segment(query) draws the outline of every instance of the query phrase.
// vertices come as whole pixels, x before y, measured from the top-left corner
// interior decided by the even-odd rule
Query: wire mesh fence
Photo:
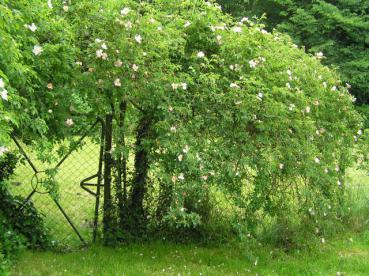
[[[31,147],[21,144],[21,142],[15,141],[14,148],[22,147],[20,152],[24,151],[22,159],[10,181],[9,190],[14,195],[29,199],[44,217],[45,225],[50,235],[53,244],[57,246],[66,247],[77,247],[90,242],[93,240],[94,231],[99,225],[98,219],[95,222],[96,214],[96,199],[99,195],[97,192],[98,176],[101,175],[100,152],[101,140],[87,137],[83,137],[78,143],[78,147],[74,148],[58,162],[51,163],[38,160]],[[48,176],[43,172],[57,167],[53,180],[57,183],[57,190],[56,197],[52,196],[49,191],[40,185]],[[94,133],[102,133],[99,125],[93,129]],[[31,162],[27,162],[28,157]],[[22,204],[27,204],[27,200]]]

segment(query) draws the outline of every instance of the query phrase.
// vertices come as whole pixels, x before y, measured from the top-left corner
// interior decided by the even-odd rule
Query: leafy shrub
[[[50,243],[44,226],[43,219],[31,202],[27,203],[20,211],[21,204],[24,202],[25,198],[19,197],[13,197],[8,191],[6,187],[6,182],[9,176],[12,174],[17,163],[17,157],[11,153],[7,153],[0,161],[0,240],[1,256],[5,257],[4,261],[9,258],[14,257],[18,252],[24,248],[45,248]]]
[[[239,221],[256,233],[264,220],[281,225],[282,233],[286,224],[309,225],[311,230],[324,227],[327,218],[337,219],[344,192],[344,172],[357,159],[367,161],[368,133],[363,132],[362,119],[352,104],[354,100],[348,91],[348,85],[341,81],[337,72],[322,65],[323,54],[313,55],[296,46],[289,37],[278,32],[268,32],[263,25],[244,18],[240,22],[223,13],[214,1],[190,0],[158,0],[141,2],[130,0],[84,0],[56,5],[51,11],[41,0],[17,1],[1,6],[17,24],[13,29],[10,19],[2,32],[9,42],[15,37],[26,42],[27,47],[21,48],[0,44],[1,50],[16,49],[15,55],[24,56],[17,64],[2,62],[0,68],[5,84],[12,88],[13,96],[9,102],[1,102],[1,106],[17,111],[23,103],[33,111],[11,124],[6,123],[6,134],[14,124],[31,140],[38,134],[50,133],[50,144],[85,125],[85,120],[75,116],[73,111],[83,111],[90,118],[106,116],[105,163],[104,232],[109,239],[118,227],[129,230],[131,236],[145,236],[148,225],[168,225],[173,229],[196,231],[207,227],[215,208],[213,190],[223,194],[225,210],[232,203]],[[27,80],[29,86],[16,79],[15,69],[22,65],[32,72]],[[29,36],[23,28],[24,23],[29,24],[34,19],[39,19],[40,30]],[[16,7],[23,12],[19,21],[12,7]],[[45,51],[31,53],[36,43]],[[33,4],[42,10],[40,19],[35,13]],[[355,143],[362,143],[358,151],[354,151]],[[47,24],[49,15],[53,17],[52,24]],[[48,41],[49,31],[55,40]],[[127,162],[133,154],[135,162]],[[114,190],[117,201],[112,200]],[[25,86],[31,91],[22,91]]]
[[[8,275],[9,269],[9,264],[7,258],[1,253],[0,253],[0,273],[2,275]],[[2,246],[0,243],[0,252],[1,252],[2,252]]]
[[[356,108],[359,113],[363,116],[365,121],[364,122],[364,128],[369,129],[369,105],[360,105],[362,106],[357,106]]]
[[[353,106],[353,96],[349,94],[347,85],[339,79],[337,72],[321,65],[324,56],[308,54],[293,43],[289,37],[278,32],[267,32],[265,27],[246,18],[237,21],[223,13],[214,1],[197,1],[161,0],[146,2],[108,0],[110,1],[80,1],[70,6],[70,12],[66,17],[76,30],[77,45],[80,49],[78,59],[83,65],[74,88],[96,116],[111,112],[114,121],[113,142],[115,146],[112,157],[117,164],[122,164],[127,153],[133,151],[135,161],[125,184],[128,189],[121,205],[115,207],[122,209],[121,214],[133,214],[130,220],[132,234],[143,233],[147,223],[159,217],[173,228],[201,228],[207,221],[213,207],[206,204],[210,189],[220,190],[236,207],[240,220],[257,230],[261,220],[285,222],[290,215],[300,223],[311,223],[312,234],[316,227],[323,227],[328,216],[336,220],[343,195],[345,170],[355,161],[353,148],[356,142],[365,141],[366,134],[362,131],[362,119]],[[148,190],[149,183],[159,183],[161,188]],[[367,158],[365,151],[355,152],[363,160]],[[123,143],[125,137],[135,137],[135,141]],[[161,215],[156,216],[155,205],[157,200]]]
[[[289,34],[296,43],[305,47],[308,52],[317,52],[321,51],[325,53],[327,58],[323,60],[323,64],[332,65],[337,67],[344,81],[348,82],[352,85],[351,92],[357,99],[359,104],[369,104],[368,67],[369,63],[368,54],[368,35],[369,27],[367,23],[369,6],[368,1],[364,0],[348,1],[336,1],[328,0],[306,1],[264,0],[219,0],[225,9],[236,16],[261,16],[267,14],[264,18],[268,29],[271,30],[275,28]]]

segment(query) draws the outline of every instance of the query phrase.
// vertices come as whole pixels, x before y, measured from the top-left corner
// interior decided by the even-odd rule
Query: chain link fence
[[[96,220],[99,209],[95,210],[97,198],[100,196],[97,185],[99,182],[101,188],[101,150],[100,146],[102,141],[98,139],[94,139],[87,137],[81,137],[76,144],[77,146],[72,148],[68,154],[61,158],[60,162],[50,163],[41,162],[37,158],[31,147],[25,145],[15,139],[13,147],[19,150],[22,157],[19,164],[10,180],[9,190],[15,196],[22,196],[26,200],[21,204],[27,204],[30,200],[38,210],[44,216],[45,225],[52,239],[52,243],[56,246],[72,248],[87,244],[93,240],[100,223]],[[53,180],[57,183],[57,197],[53,197],[45,187],[42,187],[43,182],[47,181],[48,176],[45,171],[56,168]],[[101,126],[96,124],[90,129],[97,133],[101,133]]]

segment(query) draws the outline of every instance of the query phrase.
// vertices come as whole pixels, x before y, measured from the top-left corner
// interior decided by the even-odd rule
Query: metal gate
[[[58,162],[50,163],[40,162],[33,151],[13,136],[14,147],[18,148],[20,153],[22,162],[17,168],[10,181],[9,189],[12,194],[21,196],[25,199],[19,204],[20,210],[31,201],[38,210],[44,217],[45,225],[55,246],[68,247],[74,247],[84,245],[96,240],[99,226],[100,192],[103,186],[102,182],[104,129],[104,124],[103,120],[98,120],[80,137],[75,137],[75,141],[67,145],[68,151]],[[48,184],[55,180],[59,191],[54,195]]]

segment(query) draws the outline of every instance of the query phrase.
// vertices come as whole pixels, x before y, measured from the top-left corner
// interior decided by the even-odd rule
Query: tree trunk
[[[113,163],[111,155],[112,143],[112,126],[113,116],[110,114],[106,115],[105,126],[105,135],[104,158],[104,198],[103,213],[104,211],[103,220],[103,225],[104,243],[109,245],[112,241],[113,237],[113,208],[111,192],[112,172]]]
[[[149,160],[148,162],[149,149],[144,144],[146,139],[150,138],[150,129],[152,122],[152,117],[150,114],[146,114],[141,117],[137,129],[135,151],[135,175],[133,180],[132,187],[130,202],[130,209],[131,225],[135,227],[131,233],[138,235],[140,235],[144,229],[145,225],[145,220],[144,199],[146,188],[147,176],[149,168]]]
[[[127,157],[125,151],[119,156],[117,164],[117,196],[119,213],[120,225],[121,228],[124,229],[126,225],[127,215]],[[118,142],[122,147],[125,150],[125,118],[127,106],[127,102],[121,102],[120,107],[119,121],[118,126],[119,124],[120,131],[118,139]]]

